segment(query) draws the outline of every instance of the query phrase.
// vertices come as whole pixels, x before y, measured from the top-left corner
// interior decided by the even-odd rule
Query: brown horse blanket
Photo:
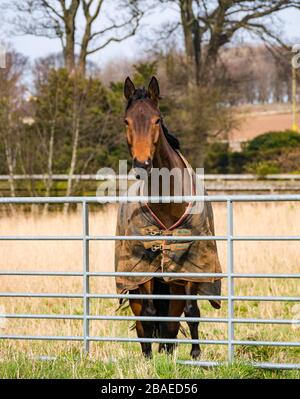
[[[167,230],[163,228],[147,204],[125,203],[119,205],[118,221],[116,235],[125,236],[141,236],[141,240],[122,240],[116,241],[115,256],[115,268],[117,272],[171,272],[182,273],[186,272],[193,273],[222,273],[215,240],[202,240],[192,241],[188,239],[181,241],[168,241],[156,240],[156,236],[191,236],[214,236],[214,225],[212,207],[209,202],[205,202],[202,207],[201,212],[193,214],[188,212],[173,229]],[[214,277],[185,277],[162,277],[165,282],[173,282],[181,280],[196,282],[198,287],[198,294],[205,295],[221,295],[221,279]],[[137,289],[141,285],[153,277],[142,277],[126,276],[116,278],[117,293],[124,293]],[[210,302],[214,308],[220,308],[220,301],[214,300]],[[143,241],[142,237],[146,235],[153,235],[153,241]]]

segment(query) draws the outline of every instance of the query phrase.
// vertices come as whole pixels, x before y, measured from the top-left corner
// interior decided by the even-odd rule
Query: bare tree
[[[10,51],[7,55],[6,68],[0,69],[0,142],[4,149],[6,165],[9,177],[9,184],[11,196],[16,196],[15,173],[19,148],[19,140],[22,132],[23,122],[26,122],[22,115],[21,102],[22,104],[22,96],[24,92],[24,87],[22,84],[22,76],[27,62],[26,58],[15,52]]]
[[[283,0],[191,0],[157,0],[161,4],[176,3],[178,12],[178,20],[171,24],[168,28],[170,35],[180,26],[183,33],[186,57],[188,67],[192,65],[194,80],[197,84],[211,76],[215,68],[222,48],[233,40],[234,36],[239,32],[247,32],[269,43],[284,44],[274,23],[274,17],[281,11],[290,8],[300,9],[299,1]]]
[[[13,8],[16,15],[10,22],[17,28],[19,34],[27,34],[51,38],[55,38],[60,40],[64,57],[65,66],[70,73],[78,69],[85,74],[87,58],[113,42],[120,42],[135,34],[144,13],[140,5],[146,0],[116,0],[112,7],[112,2],[105,0],[16,0],[13,4],[9,3],[8,7]],[[112,13],[117,17],[111,17]]]
[[[58,86],[53,90],[51,97],[48,92],[44,93],[43,99],[48,109],[49,114],[47,121],[43,120],[41,121],[39,117],[36,118],[35,123],[35,128],[39,138],[43,156],[45,159],[45,175],[44,179],[45,189],[45,196],[49,198],[53,184],[53,174],[54,152],[56,129],[59,117],[59,95]],[[36,73],[37,85],[42,85],[46,75],[49,73],[48,66],[43,65],[43,60],[42,60],[36,64],[35,73]],[[47,213],[49,206],[48,202],[44,204],[44,213]],[[32,102],[35,102],[34,97]]]

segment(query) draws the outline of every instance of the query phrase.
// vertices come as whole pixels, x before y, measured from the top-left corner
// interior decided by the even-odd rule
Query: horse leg
[[[155,316],[156,310],[154,304],[153,299],[143,299],[142,301],[141,316]],[[145,339],[146,338],[153,338],[154,336],[155,322],[151,321],[141,321],[141,325],[143,329]],[[149,295],[153,294],[154,285],[154,281],[155,280],[151,279],[139,287],[139,293],[145,295]],[[146,357],[151,358],[152,356],[152,343],[143,343],[142,349],[143,353]]]
[[[186,317],[200,317],[200,311],[196,300],[188,300],[187,299],[186,304],[184,311]],[[188,324],[190,331],[192,339],[199,339],[198,326],[199,328],[199,322],[190,322],[186,323]],[[189,282],[185,285],[185,294],[188,295],[196,295],[197,293],[197,286],[195,283]],[[200,357],[201,352],[199,344],[192,344],[191,355],[192,359],[196,359]]]
[[[178,334],[180,323],[179,321],[175,321],[171,322],[161,322],[160,327],[161,337],[175,339]],[[183,313],[186,300],[169,300],[169,306],[168,317],[180,317]],[[183,286],[173,284],[169,284],[170,291],[170,295],[184,295],[185,291]],[[174,350],[176,343],[167,343],[165,344],[160,344],[159,351],[166,349],[167,353],[172,354]]]
[[[130,306],[132,311],[135,316],[141,316],[142,310],[142,305],[143,301],[138,299],[130,299]],[[144,330],[141,321],[136,321],[136,328],[137,336],[140,338],[144,338]],[[146,357],[148,352],[149,354],[149,348],[147,347],[147,343],[141,342],[141,346],[143,354],[145,354]],[[135,294],[140,293],[138,292],[140,291],[136,290],[131,293]]]

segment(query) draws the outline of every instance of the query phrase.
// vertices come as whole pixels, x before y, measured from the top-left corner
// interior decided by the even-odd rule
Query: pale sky
[[[58,40],[44,38],[40,38],[32,36],[21,36],[4,38],[12,43],[16,50],[33,60],[61,50],[60,44]],[[113,43],[97,53],[90,59],[97,63],[106,64],[113,58],[124,58],[122,57],[133,58],[141,54],[143,47],[141,36],[139,33],[134,37],[126,40],[120,43]],[[300,11],[290,9],[285,11],[281,12],[280,16],[282,21],[283,37],[287,38],[293,43],[299,42],[300,38]],[[154,28],[161,26],[163,22],[174,18],[174,9],[168,8],[161,12],[157,12],[145,19],[144,24],[149,27]]]

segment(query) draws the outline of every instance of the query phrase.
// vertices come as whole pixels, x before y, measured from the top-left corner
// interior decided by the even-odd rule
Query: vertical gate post
[[[87,202],[83,201],[82,206],[83,230],[83,335],[84,351],[89,354],[89,321],[88,317],[90,312],[89,305],[89,296],[88,298],[89,290],[89,277],[87,273],[89,272],[89,239],[87,238],[89,235],[89,210]]]
[[[228,346],[228,363],[232,364],[234,360],[234,346],[233,342],[234,338],[234,321],[233,323],[234,315],[234,301],[232,298],[234,295],[234,278],[232,275],[234,271],[233,258],[233,207],[232,200],[227,200],[227,270],[228,278],[227,276],[228,292]]]

